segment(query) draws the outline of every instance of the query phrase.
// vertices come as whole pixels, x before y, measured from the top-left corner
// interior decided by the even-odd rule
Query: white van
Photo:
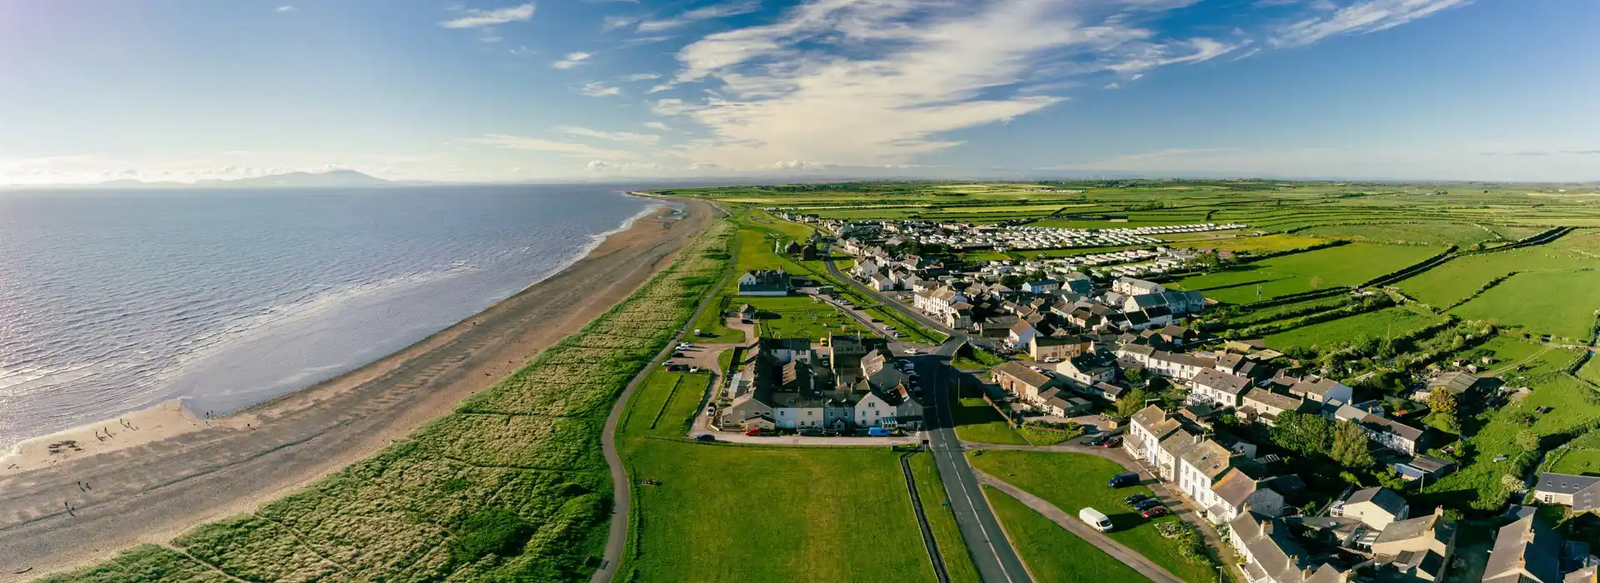
[[[1109,532],[1112,528],[1112,523],[1108,516],[1092,508],[1084,508],[1079,512],[1079,517],[1082,521],[1101,532]]]

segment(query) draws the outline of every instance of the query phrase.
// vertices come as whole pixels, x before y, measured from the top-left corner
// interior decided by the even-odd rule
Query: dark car
[[[1100,435],[1092,437],[1085,440],[1084,444],[1091,446],[1100,446],[1110,437],[1106,435]]]
[[[711,434],[700,434],[695,437],[696,441],[708,442],[712,442],[716,441],[716,437]]]
[[[1162,506],[1162,504],[1160,500],[1153,498],[1149,498],[1134,504],[1133,507],[1138,510],[1146,510],[1150,508]]]
[[[1148,495],[1141,493],[1136,493],[1125,498],[1124,502],[1130,506],[1138,504],[1150,498]]]
[[[1125,472],[1127,473],[1118,474],[1109,480],[1108,486],[1112,488],[1118,488],[1126,486],[1130,486],[1139,483],[1140,479],[1138,472]]]
[[[1166,507],[1158,505],[1144,510],[1140,513],[1142,517],[1148,519],[1156,518],[1167,515],[1169,512]]]

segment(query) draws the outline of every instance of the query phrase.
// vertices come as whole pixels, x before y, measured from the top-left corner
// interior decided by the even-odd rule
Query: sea
[[[584,256],[602,240],[660,206],[659,201],[628,195],[614,185],[388,187],[350,189],[38,191],[0,191],[0,454],[22,441],[180,398],[193,411],[226,414],[332,378],[408,346],[550,276]]]

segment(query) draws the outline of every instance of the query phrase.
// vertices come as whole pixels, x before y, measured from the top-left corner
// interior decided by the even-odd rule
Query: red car
[[[1100,444],[1102,447],[1109,448],[1113,448],[1117,447],[1121,445],[1122,441],[1121,437],[1114,436],[1107,439]]]
[[[1151,519],[1161,517],[1167,515],[1169,512],[1167,508],[1163,506],[1155,506],[1145,510],[1141,514],[1141,516],[1146,519]]]

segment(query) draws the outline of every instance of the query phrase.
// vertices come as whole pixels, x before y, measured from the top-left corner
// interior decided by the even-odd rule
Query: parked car
[[[1148,495],[1141,493],[1136,493],[1125,498],[1124,502],[1131,506],[1144,501],[1150,498]]]
[[[1140,515],[1144,518],[1149,519],[1161,517],[1167,515],[1169,512],[1167,508],[1163,506],[1155,506],[1144,510]]]
[[[1084,441],[1085,445],[1092,446],[1101,446],[1110,437],[1107,435],[1098,435],[1089,438]]]
[[[868,429],[868,435],[874,437],[884,437],[889,436],[893,433],[886,428],[880,427],[874,427]]]
[[[1085,508],[1080,510],[1079,517],[1082,521],[1101,532],[1109,532],[1112,528],[1112,523],[1108,516],[1092,508]]]
[[[744,431],[742,435],[749,436],[762,436],[762,429],[758,427],[753,427]]]
[[[1122,442],[1121,436],[1111,436],[1106,438],[1103,442],[1099,444],[1101,447],[1110,448],[1114,448],[1120,446]]]
[[[920,350],[913,348],[909,348],[904,350],[905,355],[915,355],[920,354]]]
[[[800,435],[810,437],[818,437],[822,435],[822,431],[815,429],[805,429],[800,431]]]
[[[705,410],[705,416],[710,417],[714,416],[716,411],[715,406],[708,406]]]
[[[707,442],[716,442],[716,437],[711,434],[700,434],[695,437],[696,441]]]
[[[1126,472],[1113,476],[1107,485],[1112,488],[1118,488],[1137,484],[1140,480],[1138,472]]]
[[[1153,498],[1148,498],[1133,505],[1134,509],[1142,511],[1155,507],[1162,506],[1162,504],[1160,500]]]

